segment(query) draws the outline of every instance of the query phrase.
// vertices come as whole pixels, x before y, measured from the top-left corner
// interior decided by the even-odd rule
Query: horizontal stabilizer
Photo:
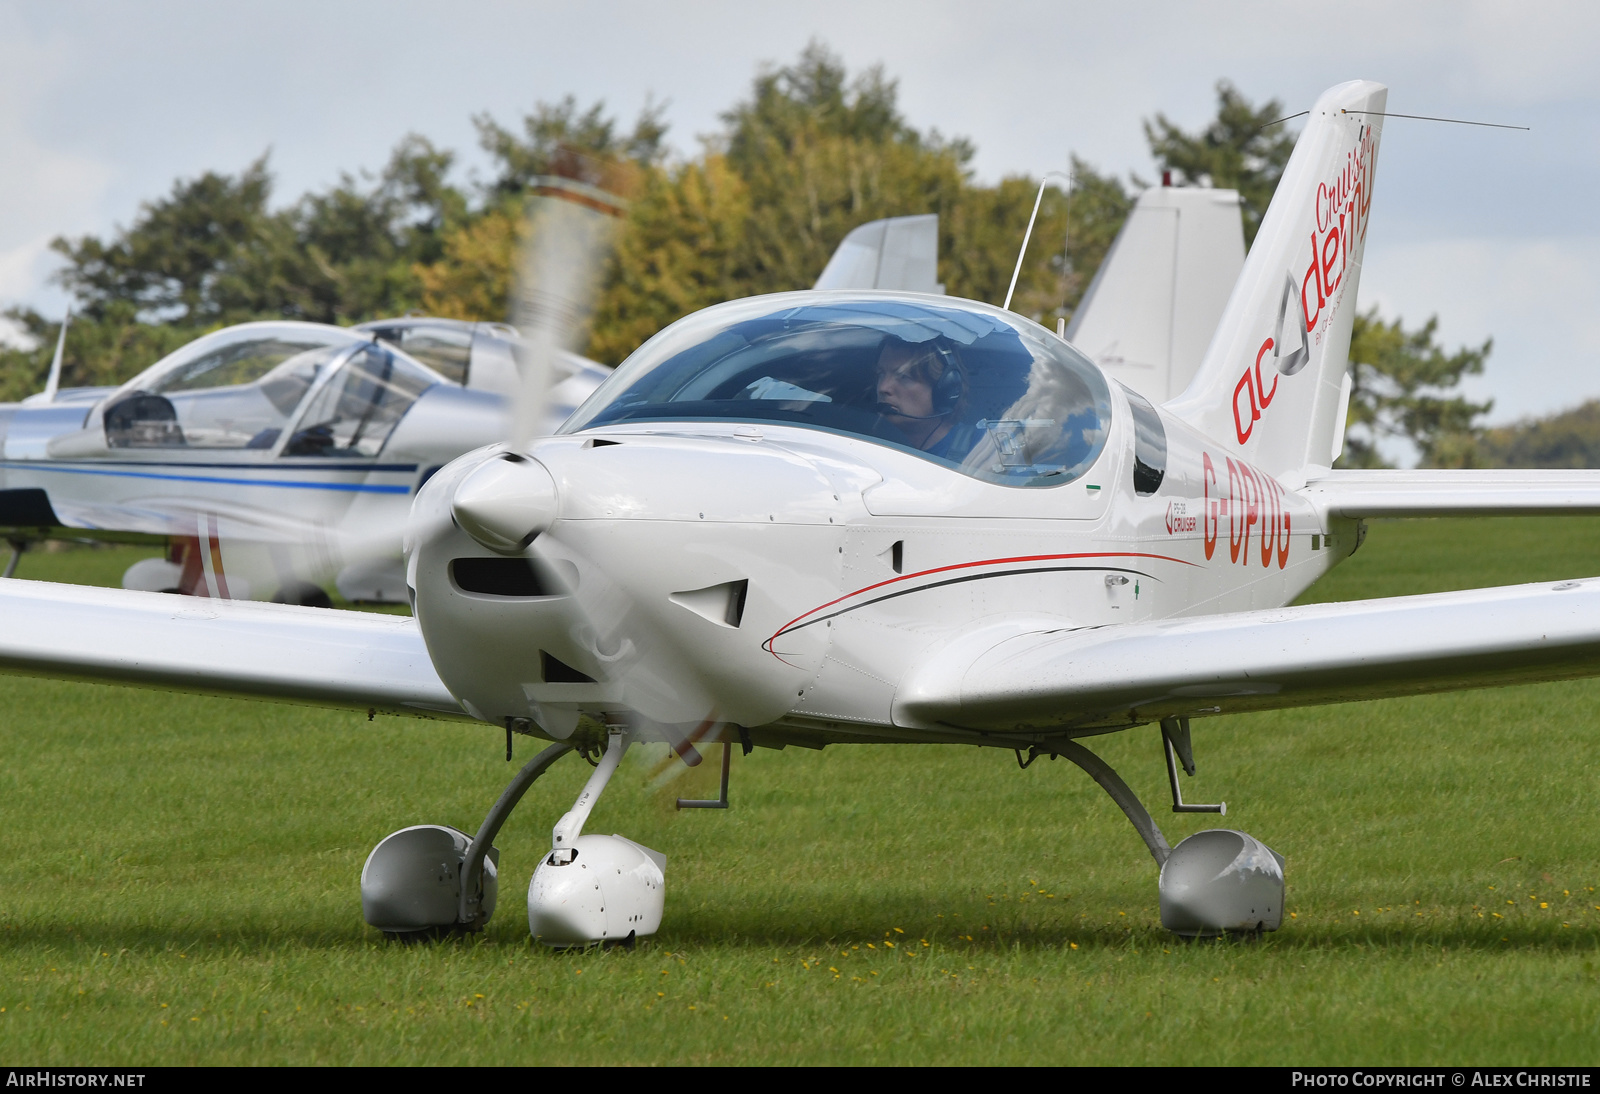
[[[1439,470],[1327,470],[1309,481],[1301,493],[1329,517],[1357,518],[1504,515],[1600,514],[1600,471],[1557,469],[1513,470],[1447,469]]]
[[[896,724],[928,730],[946,726],[995,732],[1065,732],[1076,726],[1128,725],[1167,717],[1236,713],[1590,676],[1600,673],[1600,578],[1427,595],[1296,607],[1103,627],[999,633],[991,627],[954,640],[906,676],[894,701]]]
[[[373,613],[198,598],[0,578],[0,616],[7,623],[0,634],[0,672],[107,683],[427,717],[465,718],[469,717],[439,680],[414,619]]]
[[[819,290],[854,289],[877,289],[942,294],[945,288],[938,281],[938,214],[926,214],[873,221],[855,228],[841,242],[813,287]]]

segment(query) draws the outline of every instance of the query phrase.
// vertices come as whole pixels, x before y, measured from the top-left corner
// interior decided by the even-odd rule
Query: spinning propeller
[[[562,360],[582,342],[596,302],[620,204],[607,194],[568,180],[544,180],[530,200],[526,240],[512,315],[523,336],[519,356],[520,385],[499,451],[471,467],[458,466],[442,473],[414,507],[408,550],[413,567],[425,525],[444,517],[438,504],[448,498],[449,518],[479,545],[507,558],[527,558],[564,588],[575,641],[591,655],[619,709],[605,712],[611,729],[606,754],[571,810],[554,825],[551,848],[529,883],[529,922],[533,935],[551,945],[583,945],[651,934],[660,924],[665,857],[619,836],[583,835],[588,814],[634,738],[664,738],[687,763],[699,763],[691,740],[715,724],[710,696],[654,625],[624,579],[562,537],[563,487],[529,450],[552,426],[552,393],[567,371]],[[535,779],[570,748],[579,717],[575,711],[538,706],[540,727],[558,740],[519,771],[474,838],[446,826],[424,825],[398,831],[375,847],[362,874],[363,907],[368,923],[398,934],[480,928],[493,912],[497,888],[497,856],[491,845],[506,816]]]
[[[693,744],[717,726],[713,699],[690,665],[675,653],[676,644],[653,623],[621,575],[615,575],[561,537],[562,490],[545,466],[525,453],[549,420],[550,393],[561,372],[561,356],[579,349],[597,299],[619,207],[615,198],[580,183],[545,179],[530,202],[528,243],[522,258],[513,316],[525,339],[521,360],[522,386],[513,408],[504,451],[467,474],[454,488],[450,510],[457,524],[482,546],[509,557],[531,551],[549,573],[560,575],[582,623],[578,638],[599,664],[638,734],[663,738],[690,767],[701,761]],[[558,734],[571,727],[548,725],[543,728]]]

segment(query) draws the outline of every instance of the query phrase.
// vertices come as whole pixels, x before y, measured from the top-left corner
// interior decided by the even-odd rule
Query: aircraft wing
[[[82,680],[427,717],[465,719],[469,716],[438,679],[414,619],[389,615],[76,586],[0,578],[0,672]]]
[[[1592,470],[1443,470],[1349,470],[1325,471],[1308,481],[1301,493],[1330,516],[1356,518],[1483,515],[1600,514],[1600,472]]]
[[[1037,623],[980,627],[952,640],[906,675],[896,694],[895,722],[919,728],[957,727],[995,732],[1063,732],[1075,727],[1122,726],[1172,716],[1197,716],[1303,706],[1587,676],[1600,672],[1600,578],[1286,608],[1091,628],[1047,630]]]

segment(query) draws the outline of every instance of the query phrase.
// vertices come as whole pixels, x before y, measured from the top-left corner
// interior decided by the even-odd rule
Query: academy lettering
[[[1363,125],[1358,143],[1347,154],[1337,176],[1319,185],[1315,208],[1315,228],[1310,234],[1311,258],[1301,282],[1301,308],[1307,334],[1315,333],[1326,307],[1330,317],[1348,267],[1352,244],[1364,241],[1369,219],[1372,177],[1376,144],[1371,127]],[[1315,292],[1315,311],[1312,305],[1312,288]]]
[[[1274,347],[1274,338],[1268,337],[1262,344],[1258,351],[1253,372],[1247,369],[1235,389],[1233,406],[1238,440],[1241,445],[1247,441],[1255,423],[1270,404],[1277,391],[1279,377],[1274,373],[1270,389],[1264,382],[1261,370],[1262,360],[1267,351]],[[1243,407],[1248,409],[1241,409],[1241,394],[1246,398]]]
[[[1319,345],[1342,298],[1353,249],[1364,242],[1369,222],[1376,142],[1371,126],[1363,124],[1356,144],[1348,151],[1335,175],[1319,184],[1313,209],[1313,221],[1306,234],[1310,254],[1303,269],[1295,261],[1280,305],[1275,335],[1262,339],[1253,362],[1243,370],[1232,394],[1237,443],[1244,446],[1277,393],[1280,375],[1293,375],[1304,367],[1305,356],[1290,353],[1300,336],[1290,339],[1284,325],[1293,326],[1293,299],[1297,294],[1304,334]],[[1279,363],[1268,384],[1263,374],[1263,362],[1269,351],[1274,351],[1273,361]]]

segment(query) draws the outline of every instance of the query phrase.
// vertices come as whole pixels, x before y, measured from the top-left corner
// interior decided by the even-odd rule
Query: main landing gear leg
[[[1112,797],[1138,831],[1160,869],[1158,885],[1162,925],[1178,935],[1194,937],[1278,929],[1281,923],[1285,888],[1282,857],[1255,838],[1239,830],[1215,829],[1198,832],[1171,848],[1151,816],[1135,794],[1107,763],[1074,740],[1050,746],[1050,751],[1066,757],[1087,772]],[[1174,802],[1173,812],[1225,812],[1222,805],[1184,805],[1177,784],[1176,751],[1187,772],[1194,773],[1187,719],[1169,719],[1163,723],[1163,743]]]
[[[381,841],[370,854],[360,878],[364,920],[392,937],[413,938],[481,930],[493,914],[497,895],[498,849],[492,845],[502,826],[532,784],[559,759],[574,748],[570,743],[557,743],[543,750],[520,770],[490,810],[476,836],[470,837],[455,828],[438,825],[420,825],[400,830]]]
[[[1055,746],[1053,750],[1069,759],[1092,777],[1123,811],[1146,844],[1158,867],[1163,868],[1171,855],[1172,849],[1150,814],[1134,793],[1108,764],[1086,748],[1071,740]]]
[[[9,559],[6,563],[0,577],[9,578],[14,576],[21,556],[28,547],[28,541],[19,539],[11,539],[7,541],[11,549],[11,554]]]

